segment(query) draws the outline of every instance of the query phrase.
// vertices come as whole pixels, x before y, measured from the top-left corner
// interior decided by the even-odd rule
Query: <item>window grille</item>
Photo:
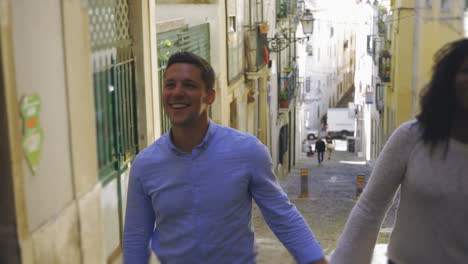
[[[95,98],[96,124],[97,132],[99,177],[105,184],[125,170],[128,164],[138,151],[138,145],[135,74],[135,63],[131,38],[129,29],[128,4],[126,0],[89,0],[89,14],[90,24],[89,28],[92,53],[93,83]]]

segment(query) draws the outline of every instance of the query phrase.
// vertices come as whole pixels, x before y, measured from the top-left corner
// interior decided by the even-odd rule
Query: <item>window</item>
[[[432,0],[425,0],[425,6],[428,8],[432,8]]]
[[[237,30],[236,20],[237,10],[237,1],[235,0],[227,0],[226,5],[227,12],[226,14],[228,22],[228,32],[236,32]]]
[[[332,27],[330,27],[330,38],[333,37],[334,33],[334,28]]]
[[[263,10],[263,1],[261,1],[257,0],[255,4],[251,4],[253,5],[251,6],[255,8],[254,16],[255,14],[254,21],[255,23],[259,23],[264,21]]]
[[[234,16],[229,16],[228,21],[228,32],[236,32],[236,17]]]
[[[368,54],[372,54],[374,49],[373,43],[374,44],[372,37],[372,35],[367,35],[367,50]]]
[[[441,0],[441,4],[440,7],[441,11],[450,11],[451,7],[451,0]]]

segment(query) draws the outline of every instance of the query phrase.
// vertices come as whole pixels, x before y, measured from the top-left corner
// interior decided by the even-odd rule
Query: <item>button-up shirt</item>
[[[299,263],[307,263],[323,258],[323,252],[304,219],[280,187],[272,170],[272,161],[267,149],[260,141],[251,135],[210,122],[209,127],[203,140],[191,153],[185,153],[175,147],[169,134],[164,135],[150,146],[138,154],[132,166],[129,183],[123,244],[124,258],[125,263],[132,264],[148,263],[151,247],[163,264],[193,263],[214,264],[244,264],[255,263],[256,254],[253,228],[251,219],[252,197],[256,201],[268,225]]]

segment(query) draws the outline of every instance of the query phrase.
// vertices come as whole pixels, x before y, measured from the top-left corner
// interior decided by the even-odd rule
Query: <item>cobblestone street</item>
[[[332,159],[328,160],[326,155],[323,163],[318,165],[316,157],[308,158],[304,155],[296,165],[289,176],[279,180],[283,189],[305,218],[324,250],[327,256],[330,256],[344,227],[347,218],[355,202],[357,174],[365,175],[367,180],[371,171],[371,167],[355,155],[344,151],[334,151]],[[288,252],[271,231],[264,221],[258,208],[254,206],[253,219],[256,235],[256,239],[259,252],[257,264],[287,264],[295,262]],[[385,252],[388,235],[394,220],[394,207],[393,205],[383,224],[375,252],[374,264],[385,263]],[[300,168],[308,169],[309,175],[308,179],[309,193],[309,198],[299,198],[301,189],[300,182]]]

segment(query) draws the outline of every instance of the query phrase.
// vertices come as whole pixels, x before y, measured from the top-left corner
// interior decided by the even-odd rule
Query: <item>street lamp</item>
[[[306,11],[303,15],[301,21],[301,22],[303,29],[304,35],[309,35],[313,33],[313,23],[315,19],[314,19],[313,15],[310,11],[310,9],[306,9]]]
[[[306,11],[300,20],[301,24],[302,24],[303,32],[306,37],[295,38],[295,37],[290,38],[284,34],[276,34],[274,38],[267,38],[268,48],[271,51],[275,52],[279,52],[283,50],[293,43],[298,42],[303,43],[304,40],[309,40],[309,35],[313,33],[313,23],[314,19],[310,9],[306,9]],[[290,30],[295,33],[298,21],[291,21]]]

